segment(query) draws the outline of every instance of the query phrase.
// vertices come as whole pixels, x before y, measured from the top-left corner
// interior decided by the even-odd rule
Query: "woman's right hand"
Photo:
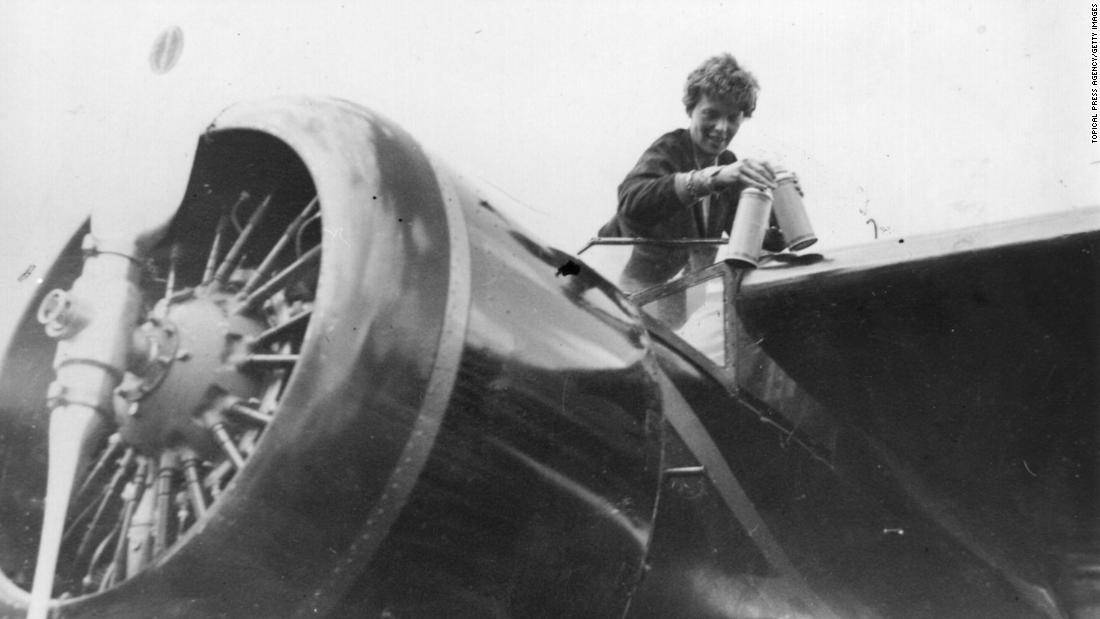
[[[712,176],[716,189],[720,190],[731,186],[740,181],[750,187],[754,187],[758,189],[776,189],[774,169],[765,161],[754,159],[745,159],[721,167],[717,173]]]

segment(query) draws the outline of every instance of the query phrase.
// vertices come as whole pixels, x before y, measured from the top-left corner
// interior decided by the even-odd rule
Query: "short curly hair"
[[[736,59],[728,52],[707,59],[688,75],[684,89],[683,102],[689,115],[704,96],[720,99],[732,99],[735,104],[744,114],[746,118],[751,117],[755,109],[759,84],[751,73],[741,68]]]

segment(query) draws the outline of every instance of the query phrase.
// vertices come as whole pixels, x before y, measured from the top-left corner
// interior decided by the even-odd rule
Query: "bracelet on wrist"
[[[701,170],[693,170],[689,175],[688,187],[689,193],[693,198],[699,198],[707,195],[711,193],[711,186],[710,179],[701,174]]]

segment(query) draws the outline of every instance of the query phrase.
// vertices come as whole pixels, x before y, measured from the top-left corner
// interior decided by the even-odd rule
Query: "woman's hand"
[[[774,170],[766,161],[754,159],[745,159],[721,167],[712,177],[715,189],[720,190],[731,186],[740,181],[749,186],[759,189],[772,189],[776,187]]]

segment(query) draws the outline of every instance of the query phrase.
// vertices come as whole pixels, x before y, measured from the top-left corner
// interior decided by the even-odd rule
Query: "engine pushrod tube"
[[[239,234],[215,273],[213,278],[216,286],[223,285],[236,267],[237,262],[240,258],[244,247],[266,214],[271,201],[271,195],[268,195],[251,215],[244,229]]]
[[[204,283],[212,280],[216,271],[223,242],[226,228],[228,227],[228,218],[223,214],[219,219],[215,234],[207,260],[201,281]],[[248,192],[242,192],[242,200],[246,193]]]
[[[134,456],[134,449],[128,449],[100,501],[93,517],[87,528],[86,532],[79,545],[76,555],[78,561],[86,554],[96,529],[101,521],[112,498],[121,492],[124,488],[126,473]]]
[[[231,436],[225,426],[221,421],[212,425],[210,429],[218,445],[238,470],[244,466],[245,461],[243,456],[237,448]]]
[[[246,366],[290,366],[298,362],[300,355],[296,354],[250,354],[240,358],[237,365]]]
[[[670,468],[663,471],[663,475],[666,477],[683,477],[703,475],[707,472],[703,466],[686,466],[682,467]]]
[[[241,403],[236,403],[224,409],[231,414],[266,427],[272,421],[272,416],[261,412],[254,408]]]
[[[182,246],[177,242],[172,244],[169,257],[169,269],[166,282],[164,298],[165,310],[167,312],[167,307],[171,302],[174,295],[177,277],[178,267],[182,252]]]
[[[307,310],[296,315],[282,323],[271,328],[259,334],[250,344],[251,348],[256,349],[264,347],[292,333],[298,329],[303,329],[308,323],[312,314],[312,310]]]
[[[190,501],[195,511],[196,516],[200,517],[206,513],[207,506],[202,489],[202,482],[199,467],[199,460],[196,454],[187,449],[182,455],[182,460],[185,483],[187,488]]]
[[[270,280],[250,294],[246,298],[235,312],[239,315],[255,310],[272,295],[296,278],[301,276],[320,259],[321,251],[321,245],[317,245],[311,249],[299,259],[277,274]]]
[[[179,465],[179,455],[173,450],[169,449],[162,453],[157,474],[157,481],[155,511],[154,557],[161,555],[168,546],[168,536],[171,502],[175,476]]]
[[[143,458],[140,462],[137,470],[125,490],[121,529],[123,533],[118,539],[113,558],[113,566],[110,578],[103,581],[101,590],[126,578],[126,563],[130,528],[132,523],[134,512],[144,495],[148,473],[148,460]]]
[[[284,249],[296,237],[297,232],[318,204],[316,195],[291,223],[269,252],[242,289],[242,294],[249,295],[256,289],[273,268],[278,257]]]
[[[109,463],[123,448],[120,435],[116,433],[111,435],[108,446],[101,455],[91,470],[85,478],[75,496],[79,497],[89,488],[93,480],[97,479],[107,467]]]
[[[114,525],[108,535],[103,538],[97,546],[91,558],[86,572],[81,582],[86,592],[92,589],[95,583],[94,574],[96,566],[103,558],[115,537],[122,531],[121,522]],[[108,570],[113,569],[113,564]]]

